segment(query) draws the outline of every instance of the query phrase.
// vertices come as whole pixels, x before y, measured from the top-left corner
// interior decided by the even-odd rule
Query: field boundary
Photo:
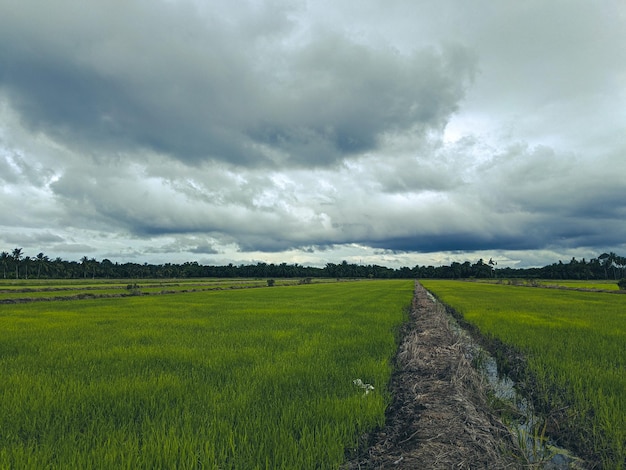
[[[523,403],[521,424],[530,423],[534,433],[552,449],[553,445],[570,450],[590,468],[623,468],[624,456],[623,397],[623,341],[624,313],[622,299],[587,290],[550,288],[533,292],[510,289],[515,285],[463,285],[461,282],[423,282],[447,308],[448,312],[472,334],[475,340],[496,359],[498,372],[511,378],[521,398],[515,398],[515,403]],[[490,374],[495,365],[490,364]]]
[[[211,286],[206,283],[195,284],[191,283],[187,286],[185,282],[181,283],[158,283],[150,282],[141,284],[124,282],[112,285],[105,283],[95,286],[42,287],[29,287],[12,289],[0,288],[0,294],[17,295],[14,297],[0,298],[0,304],[19,304],[35,302],[62,301],[72,301],[90,299],[98,299],[176,294],[229,290],[274,287],[286,287],[305,284],[315,284],[315,282],[300,279],[279,280],[283,282],[267,285],[268,280],[253,279],[259,284],[245,284],[245,279],[232,284],[227,283]],[[65,292],[74,293],[70,295],[40,296],[17,296],[22,294],[51,293]],[[93,292],[103,290],[118,291],[120,292],[100,293]],[[149,292],[144,289],[161,289],[157,291]],[[349,282],[347,279],[341,282]]]
[[[396,370],[392,376],[390,387],[394,399],[387,410],[385,426],[362,438],[362,448],[341,468],[345,470],[389,468],[407,469],[422,468],[484,468],[497,469],[526,468],[522,462],[522,453],[512,433],[492,410],[488,402],[486,384],[482,376],[470,363],[465,352],[466,345],[452,327],[443,306],[429,298],[426,289],[416,282],[415,293],[408,323],[404,324],[403,337],[395,359]]]

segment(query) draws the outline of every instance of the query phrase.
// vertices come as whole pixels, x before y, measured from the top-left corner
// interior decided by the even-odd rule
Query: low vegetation
[[[275,288],[213,290],[162,295],[145,295],[65,301],[36,302],[0,305],[0,357],[2,409],[0,413],[0,468],[209,468],[338,468],[346,449],[356,446],[360,435],[384,422],[384,411],[391,399],[387,391],[398,326],[404,321],[413,290],[413,281],[370,281],[280,286],[277,280]],[[373,386],[365,393],[355,380]]]
[[[521,288],[510,285],[454,281],[422,280],[422,284],[448,305],[452,307],[484,334],[499,340],[521,352],[526,359],[527,369],[526,384],[532,387],[531,391],[537,405],[557,420],[551,424],[561,441],[573,446],[593,461],[602,463],[603,468],[626,468],[626,348],[626,297],[608,293],[571,290]]]

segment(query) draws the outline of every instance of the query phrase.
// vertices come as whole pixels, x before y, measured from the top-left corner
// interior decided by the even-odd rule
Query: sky
[[[561,260],[593,258],[605,252],[626,253],[626,3],[622,0],[471,0],[238,0],[90,0],[0,0],[0,251],[22,247],[24,255],[79,260],[84,256],[121,262],[226,264],[289,263],[317,266],[344,261],[398,267],[493,259],[501,267],[543,266]]]

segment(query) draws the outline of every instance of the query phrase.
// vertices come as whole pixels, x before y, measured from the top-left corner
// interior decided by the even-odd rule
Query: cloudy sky
[[[626,3],[622,0],[471,0],[251,0],[247,1],[153,0],[0,0],[0,249],[77,260],[83,257],[150,263],[197,261],[203,264],[282,262],[322,266],[329,262],[375,263],[392,267],[437,264],[493,257],[502,266],[541,266],[563,259],[595,257],[607,250],[626,255]]]

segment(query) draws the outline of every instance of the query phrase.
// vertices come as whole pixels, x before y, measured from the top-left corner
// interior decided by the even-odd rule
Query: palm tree
[[[65,277],[66,265],[66,264],[62,259],[61,257],[56,257],[53,262],[53,269],[56,276],[56,277],[61,278]]]
[[[616,259],[617,255],[614,252],[610,252],[607,257],[606,256],[604,267],[605,265],[605,269],[612,269],[613,271],[613,275],[615,280],[617,280],[616,267]],[[608,274],[607,277],[608,279]]]
[[[90,263],[90,264],[92,268],[92,279],[95,279],[96,269],[98,266],[98,262],[95,258],[91,258]]]
[[[15,266],[16,270],[16,279],[20,278],[19,277],[19,263],[22,257],[22,248],[15,248],[12,253],[12,256],[16,264]]]
[[[112,262],[108,259],[103,259],[100,265],[101,265],[102,276],[107,277],[111,277],[114,269],[114,266]]]
[[[0,253],[0,260],[3,266],[3,278],[6,279],[6,276],[7,262],[10,257],[10,255],[8,252],[4,251]]]
[[[86,278],[89,265],[89,260],[87,256],[83,256],[85,257],[81,258],[81,262],[83,269],[84,278]]]
[[[25,256],[23,260],[24,261],[25,271],[25,279],[28,279],[28,270],[29,264],[31,260],[30,256]]]
[[[41,251],[36,257],[38,264],[38,268],[37,277],[39,280],[41,272],[43,266],[45,271],[46,270],[48,265],[49,260],[48,256],[44,255]]]

